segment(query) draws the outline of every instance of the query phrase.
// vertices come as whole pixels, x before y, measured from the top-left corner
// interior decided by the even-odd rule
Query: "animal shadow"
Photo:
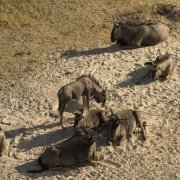
[[[116,52],[122,50],[120,46],[116,44],[111,44],[110,46],[106,47],[102,47],[102,48],[100,47],[87,50],[78,51],[76,50],[68,50],[64,52],[61,56],[61,58],[70,58],[82,56],[88,56],[97,54],[110,53]]]
[[[33,131],[36,131],[42,129],[44,130],[52,128],[59,126],[59,123],[58,122],[54,122],[56,123],[46,124],[45,123],[35,126],[34,126],[30,128],[22,127],[23,128],[12,129],[5,131],[4,132],[7,138],[12,138],[19,135],[19,134],[23,134],[23,136],[25,136],[29,134]]]
[[[29,138],[25,140],[20,141],[18,145],[18,148],[23,149],[23,151],[26,151],[37,147],[41,147],[43,146],[45,147],[60,141],[64,140],[68,138],[72,135],[73,135],[74,131],[72,127],[68,127],[64,129],[55,129],[57,130],[50,131],[47,133],[40,133],[39,135],[33,136],[32,136],[37,130],[36,128],[27,130],[25,130],[29,133],[26,135],[30,135],[30,138]],[[59,126],[59,122],[57,126],[58,128]]]
[[[149,84],[154,81],[152,77],[152,73],[150,67],[141,67],[129,73],[128,76],[129,78],[127,80],[123,81],[116,85],[118,87],[126,87],[130,86],[131,87],[135,85],[145,85]]]
[[[78,167],[70,167],[68,168],[64,167],[60,167],[54,168],[51,170],[47,170],[40,173],[28,173],[29,170],[40,170],[41,168],[38,164],[37,160],[34,160],[26,162],[25,163],[20,165],[16,167],[16,169],[19,173],[24,175],[25,176],[30,178],[31,179],[36,179],[41,177],[43,178],[44,176],[44,178],[48,176],[48,177],[51,176],[51,177],[54,176],[61,174],[62,175],[69,174],[68,172],[72,170],[78,170]]]

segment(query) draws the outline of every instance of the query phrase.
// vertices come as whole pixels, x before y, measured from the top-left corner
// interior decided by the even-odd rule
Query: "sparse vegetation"
[[[101,45],[105,45],[110,43],[110,33],[115,16],[117,15],[124,19],[151,21],[158,21],[166,23],[171,27],[173,31],[172,35],[175,35],[174,31],[178,31],[180,25],[179,18],[179,3],[175,0],[171,1],[158,0],[159,5],[153,0],[144,1],[138,0],[133,1],[131,0],[127,1],[123,0],[118,1],[112,0],[102,1],[104,0],[59,0],[61,1],[55,0],[50,1],[46,0],[42,1],[36,0],[0,0],[0,16],[1,42],[0,46],[2,54],[1,55],[1,60],[0,73],[5,72],[8,76],[8,71],[16,73],[20,73],[26,71],[27,69],[31,70],[35,70],[44,63],[48,62],[48,59],[45,54],[56,51],[57,49],[61,51],[66,50],[89,48],[97,47]],[[17,51],[25,51],[22,56],[13,56]],[[28,56],[26,52],[32,52]]]

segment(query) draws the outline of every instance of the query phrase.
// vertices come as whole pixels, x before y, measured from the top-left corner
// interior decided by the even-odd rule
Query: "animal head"
[[[115,42],[117,40],[115,36],[115,33],[117,29],[120,30],[119,28],[121,24],[120,17],[119,17],[116,15],[114,19],[114,23],[111,33],[111,42]]]
[[[156,80],[160,79],[163,73],[163,65],[162,63],[170,58],[171,55],[167,53],[164,55],[158,56],[154,62],[146,62],[145,65],[150,65],[151,67],[153,79]]]
[[[113,143],[113,144],[117,142],[117,141],[120,137],[122,133],[121,130],[122,129],[121,126],[124,126],[117,120],[119,119],[114,119],[109,122],[107,128],[108,126],[107,131],[108,141]]]
[[[94,92],[94,98],[98,103],[102,103],[102,106],[104,106],[106,102],[106,90],[102,90],[101,92]]]
[[[107,110],[103,110],[99,112],[100,114],[101,120],[106,123],[110,120],[111,116],[111,113]]]
[[[73,114],[75,115],[74,120],[74,127],[77,127],[79,121],[84,118],[84,109],[80,109],[79,111],[75,111]]]
[[[115,22],[114,23],[111,33],[111,42],[115,42],[116,40],[114,34],[115,30],[119,28],[119,24]]]
[[[76,135],[81,136],[83,136],[83,139],[89,143],[92,144],[98,140],[101,136],[101,135],[91,129],[81,128],[77,128],[75,129],[76,131]]]
[[[161,76],[162,75],[161,64],[157,64],[153,62],[146,62],[145,65],[150,65],[151,67],[152,72],[152,76],[154,80],[158,80]]]

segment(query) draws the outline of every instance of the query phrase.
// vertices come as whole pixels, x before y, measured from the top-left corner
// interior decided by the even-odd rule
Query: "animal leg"
[[[146,140],[146,136],[144,127],[141,121],[137,112],[136,111],[132,111],[134,118],[135,116],[136,122],[138,126],[141,130],[141,133],[144,140]]]
[[[87,104],[87,100],[86,96],[82,96],[83,101],[83,105],[84,109],[86,106],[88,108]]]
[[[86,98],[87,104],[87,108],[89,111],[89,105],[90,97],[90,93],[87,93]]]
[[[63,125],[63,114],[66,108],[67,104],[66,104],[62,106],[61,107],[61,108],[59,112],[60,116],[60,125],[64,130],[65,127]]]

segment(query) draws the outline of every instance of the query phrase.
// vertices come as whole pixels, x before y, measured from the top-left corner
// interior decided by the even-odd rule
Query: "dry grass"
[[[120,15],[122,19],[125,18],[133,18],[137,20],[147,20],[164,22],[170,26],[174,32],[178,30],[180,26],[179,15],[179,6],[178,1],[174,0],[159,0],[157,5],[155,0],[142,1],[140,0],[121,0],[117,2],[116,0],[58,0],[50,0],[52,1],[45,0],[41,1],[37,0],[0,0],[0,28],[2,32],[0,36],[1,40],[0,48],[2,53],[1,56],[1,61],[0,74],[6,74],[10,76],[13,74],[21,73],[28,70],[29,71],[34,70],[42,66],[42,64],[47,63],[49,59],[44,55],[57,50],[65,50],[89,48],[97,47],[101,45],[105,45],[110,43],[110,33],[115,15]],[[20,51],[25,52],[24,55],[14,56],[15,53]],[[27,55],[26,52],[30,52],[30,55]]]

